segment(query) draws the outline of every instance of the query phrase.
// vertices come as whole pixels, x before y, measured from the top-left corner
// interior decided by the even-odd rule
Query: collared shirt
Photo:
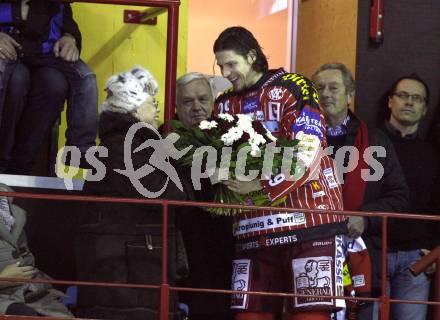
[[[392,125],[389,121],[385,122],[385,128],[393,135],[402,139],[414,140],[418,137],[417,132],[417,131],[411,134],[408,134],[402,137],[402,135],[400,131],[393,126]]]
[[[334,127],[327,126],[327,130],[326,134],[333,137],[346,135],[347,133],[348,122],[350,121],[350,116],[348,113],[344,120],[341,124]]]

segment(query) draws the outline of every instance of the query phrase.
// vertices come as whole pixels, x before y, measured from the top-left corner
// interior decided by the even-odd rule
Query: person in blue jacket
[[[95,144],[97,128],[97,88],[95,75],[80,58],[81,42],[81,34],[72,14],[72,10],[69,4],[42,0],[0,1],[0,116],[1,120],[0,137],[0,172],[26,174],[30,172],[41,145],[53,125],[59,117],[66,99],[68,100],[66,144],[78,147],[82,153]]]

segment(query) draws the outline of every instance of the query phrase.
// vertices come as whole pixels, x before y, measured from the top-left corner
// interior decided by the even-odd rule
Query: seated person
[[[24,230],[24,226],[26,222],[26,212],[22,209],[12,204],[12,198],[0,196],[0,277],[4,278],[47,279],[51,278],[36,268],[34,257],[29,250]],[[49,284],[31,283],[5,282],[3,279],[0,283],[0,315],[50,316],[72,318],[73,316],[59,300],[64,294],[56,290]],[[0,192],[14,191],[4,184],[0,184]]]
[[[185,200],[186,196],[173,179],[173,173],[178,176],[177,172],[160,151],[161,137],[157,130],[159,110],[153,98],[157,92],[157,81],[144,69],[137,67],[129,71],[111,77],[107,83],[107,98],[103,104],[99,122],[100,147],[107,148],[107,156],[100,158],[106,169],[105,177],[100,181],[86,181],[83,190],[87,195],[139,198],[157,198]],[[77,267],[79,280],[127,283],[152,284],[161,284],[162,231],[162,209],[160,205],[95,202],[87,204],[81,223],[76,245]],[[80,287],[78,293],[77,316],[89,318],[144,320],[149,319],[158,319],[159,299],[159,290],[148,289],[98,287]],[[176,272],[176,250],[177,242],[174,229],[172,205],[169,213],[168,282],[173,284]],[[172,292],[170,302],[172,312],[176,311],[176,295]],[[131,164],[133,173],[129,173]]]
[[[81,46],[81,35],[77,25],[73,19],[71,7],[68,3],[60,3],[43,0],[0,1],[0,168],[0,172],[20,174],[27,174],[32,170],[34,162],[42,143],[62,111],[66,97],[68,102],[66,144],[78,147],[82,153],[95,144],[97,125],[97,88],[95,75],[79,57]]]

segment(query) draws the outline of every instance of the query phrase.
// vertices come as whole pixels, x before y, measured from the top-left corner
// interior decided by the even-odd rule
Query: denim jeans
[[[0,127],[0,173],[5,172],[11,159],[18,125],[24,109],[27,103],[27,98],[31,83],[30,74],[27,68],[21,64],[10,64],[6,61],[0,59],[0,70],[1,80],[5,79],[7,81],[0,81],[0,118],[2,119]]]
[[[417,277],[413,276],[409,269],[414,263],[421,259],[420,250],[414,250],[410,251],[405,251],[389,252],[387,255],[388,262],[387,279],[387,292],[391,299],[414,300],[428,300],[429,296],[430,280],[424,273],[419,274]],[[390,320],[425,320],[427,315],[427,305],[421,304],[412,304],[390,303]],[[375,304],[374,309],[374,320],[380,319],[379,314],[379,304]]]
[[[95,144],[98,116],[98,99],[96,78],[94,74],[83,61],[71,62],[64,61],[51,55],[27,57],[17,61],[8,61],[4,70],[0,75],[1,86],[3,93],[3,99],[0,95],[0,109],[2,116],[0,135],[0,170],[10,173],[27,174],[32,170],[35,159],[44,140],[52,127],[59,117],[64,105],[64,102],[67,98],[67,119],[66,144],[76,146],[83,152]]]

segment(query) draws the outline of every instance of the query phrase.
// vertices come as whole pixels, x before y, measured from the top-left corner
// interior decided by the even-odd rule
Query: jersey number
[[[230,108],[229,107],[230,101],[228,100],[224,101],[226,102],[221,102],[219,105],[219,110],[220,112],[218,113],[228,113]]]

